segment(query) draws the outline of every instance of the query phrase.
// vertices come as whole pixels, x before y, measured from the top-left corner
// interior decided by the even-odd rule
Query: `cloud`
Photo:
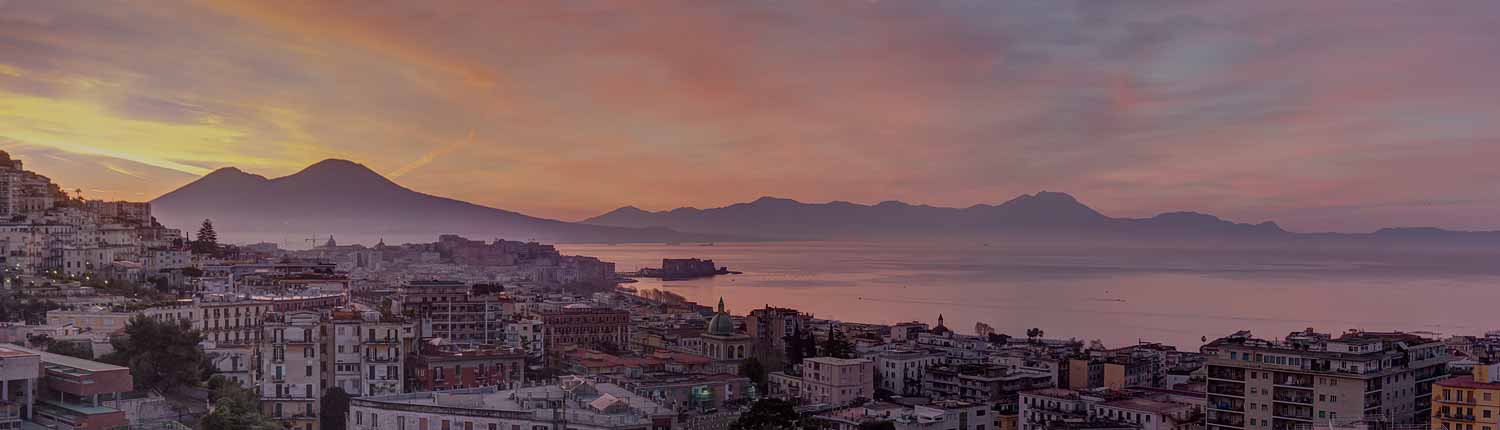
[[[1172,209],[1203,210],[1241,221],[1275,219],[1291,229],[1362,230],[1390,223],[1500,229],[1500,196],[1483,182],[1500,156],[1475,144],[1500,132],[1488,119],[1497,113],[1500,35],[1490,29],[1500,10],[1492,1],[1458,1],[1438,6],[1391,2],[1195,2],[1191,1],[711,2],[652,0],[629,4],[548,2],[515,9],[486,2],[323,1],[286,3],[275,8],[238,0],[186,2],[10,2],[0,7],[0,136],[78,154],[94,154],[192,174],[231,164],[275,177],[329,156],[354,159],[396,176],[411,188],[549,217],[576,219],[628,204],[651,208],[714,206],[771,194],[807,200],[902,201],[958,206],[997,201],[1040,189],[1067,190],[1109,214],[1141,216]],[[1422,201],[1466,201],[1465,205],[1424,205]]]

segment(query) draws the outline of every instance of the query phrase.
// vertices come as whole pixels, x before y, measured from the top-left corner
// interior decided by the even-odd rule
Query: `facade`
[[[405,378],[403,360],[414,340],[414,326],[403,319],[383,317],[379,312],[356,312],[350,308],[332,311],[324,324],[324,340],[323,369],[327,369],[323,383],[324,387],[339,387],[352,396],[396,394],[403,392]]]
[[[1491,430],[1500,429],[1500,380],[1500,364],[1487,363],[1472,367],[1472,376],[1457,376],[1441,380],[1435,383],[1433,387],[1430,428],[1434,430],[1467,430],[1471,428],[1478,430]]]
[[[1442,342],[1404,333],[1351,332],[1337,338],[1309,331],[1290,334],[1284,342],[1253,338],[1247,331],[1211,342],[1202,348],[1207,359],[1208,425],[1210,430],[1251,429],[1285,430],[1343,419],[1374,419],[1397,424],[1427,423],[1430,419],[1432,384],[1446,376],[1445,367],[1450,358]]]
[[[923,351],[893,351],[877,355],[874,360],[881,379],[881,386],[876,388],[885,390],[895,395],[910,396],[918,396],[923,394],[923,382],[926,378],[926,370],[941,363],[942,359],[941,354]]]
[[[539,316],[543,323],[543,340],[547,351],[557,351],[559,346],[570,345],[587,346],[607,344],[622,348],[629,345],[630,315],[628,311],[612,309],[575,308],[543,313]]]
[[[603,383],[585,383],[568,393],[555,384],[509,390],[482,388],[355,398],[351,401],[347,429],[354,430],[548,430],[565,428],[579,430],[668,430],[674,428],[676,413],[648,399],[616,385]]]
[[[868,359],[845,359],[825,357],[816,357],[804,360],[801,390],[803,400],[810,403],[840,405],[852,403],[857,399],[874,399],[874,362]]]
[[[322,395],[323,365],[319,353],[321,342],[321,315],[312,311],[296,311],[289,313],[267,313],[262,328],[263,334],[256,350],[258,366],[255,378],[260,395],[262,412],[289,429],[317,430],[319,425],[319,400]]]
[[[785,348],[787,337],[802,336],[808,329],[811,317],[794,309],[784,308],[777,308],[768,306],[762,309],[751,310],[745,321],[747,335],[756,341],[769,343],[773,348],[780,349]]]
[[[749,357],[751,345],[754,341],[751,337],[738,332],[730,315],[725,310],[724,303],[721,297],[717,313],[711,318],[705,332],[701,337],[701,349],[703,354],[716,361],[741,361]]]
[[[453,345],[423,345],[420,352],[407,358],[407,392],[440,391],[458,389],[488,387],[510,388],[524,382],[527,356],[523,351],[496,347],[481,348]]]
[[[5,379],[0,390],[11,401],[25,402],[16,405],[18,414],[23,414],[31,421],[46,428],[69,428],[83,430],[115,429],[130,424],[126,412],[108,405],[100,398],[111,399],[134,389],[132,375],[128,368],[67,356],[37,351],[11,344],[0,345],[0,363],[5,366],[0,372]]]
[[[1189,430],[1202,427],[1203,398],[1195,393],[1179,393],[1144,390],[1123,390],[1100,389],[1078,390],[1062,388],[1049,388],[1024,392],[1020,394],[1018,423],[1020,430],[1116,429],[1157,430]]]
[[[467,283],[454,281],[411,281],[401,288],[399,292],[401,310],[423,320],[421,338],[434,337],[443,338],[455,343],[463,343],[475,345],[499,345],[505,342],[504,301],[498,292],[484,292]]]
[[[1006,401],[1014,401],[1018,393],[1028,390],[1051,387],[1051,376],[1044,374],[1019,371],[1014,372],[1005,367],[993,365],[941,365],[927,369],[923,382],[924,394],[936,398],[961,400],[979,403],[990,403]]]

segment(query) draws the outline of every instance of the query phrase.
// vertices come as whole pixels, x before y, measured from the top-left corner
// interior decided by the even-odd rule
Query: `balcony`
[[[400,344],[400,338],[390,337],[386,337],[384,338],[366,338],[364,343],[369,344]]]
[[[1206,422],[1211,425],[1226,426],[1244,428],[1244,417],[1240,414],[1224,413],[1216,411],[1209,411],[1207,415]]]
[[[1450,412],[1440,412],[1433,415],[1436,418],[1450,421],[1471,422],[1475,422],[1476,420],[1475,416]]]
[[[1278,372],[1274,376],[1273,383],[1276,385],[1303,388],[1313,388],[1313,377],[1309,375],[1293,374]]]
[[[365,359],[366,362],[375,363],[393,363],[399,361],[399,357],[390,356],[386,357],[374,356],[366,356]]]
[[[1308,391],[1282,388],[1278,387],[1273,391],[1273,399],[1278,402],[1302,404],[1307,405],[1312,405],[1314,401],[1312,394]]]
[[[1221,382],[1219,381],[1209,381],[1207,387],[1207,391],[1211,394],[1223,395],[1239,397],[1244,397],[1244,388],[1243,384]]]
[[[1210,366],[1208,369],[1208,377],[1214,379],[1238,381],[1245,381],[1245,369],[1216,366]]]
[[[1239,412],[1244,412],[1244,399],[1214,396],[1208,396],[1207,404],[1210,408],[1219,410]]]
[[[1277,418],[1281,418],[1308,421],[1312,421],[1313,413],[1312,408],[1307,406],[1293,406],[1278,404],[1273,406],[1273,415]]]

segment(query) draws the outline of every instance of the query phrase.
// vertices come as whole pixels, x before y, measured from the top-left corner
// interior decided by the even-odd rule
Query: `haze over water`
[[[736,316],[766,305],[791,307],[825,318],[853,322],[890,323],[918,320],[932,324],[942,312],[949,328],[970,335],[976,322],[985,322],[1003,333],[1023,337],[1027,328],[1041,327],[1049,338],[1101,339],[1110,345],[1123,345],[1146,339],[1196,350],[1204,336],[1212,339],[1244,328],[1271,337],[1308,327],[1337,332],[1345,329],[1427,331],[1445,334],[1479,334],[1499,326],[1491,311],[1500,298],[1500,269],[1491,255],[1424,252],[1224,249],[1105,246],[839,242],[778,242],[770,243],[721,243],[714,246],[676,245],[557,245],[564,253],[594,256],[617,263],[620,272],[659,266],[661,258],[708,258],[745,274],[674,282],[646,279],[630,286],[643,290],[657,288],[676,293],[701,304],[713,304],[721,295]]]

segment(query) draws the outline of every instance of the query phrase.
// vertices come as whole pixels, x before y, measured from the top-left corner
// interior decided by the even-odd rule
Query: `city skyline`
[[[1172,210],[1198,210],[1245,222],[1273,220],[1300,231],[1364,231],[1392,225],[1499,230],[1500,194],[1492,186],[1500,148],[1484,119],[1495,113],[1496,35],[1486,27],[1500,11],[1488,3],[1428,5],[1264,2],[1215,5],[1172,1],[1103,5],[1091,3],[950,2],[929,7],[893,2],[650,3],[627,8],[582,4],[480,9],[476,3],[434,10],[404,2],[312,3],[265,9],[252,2],[7,2],[0,8],[0,148],[93,198],[149,200],[220,167],[233,166],[270,177],[287,175],[326,157],[356,160],[412,189],[549,218],[579,220],[627,204],[657,211],[682,206],[715,207],[770,195],[813,202],[898,200],[944,206],[996,203],[1037,190],[1067,191],[1106,213],[1139,217]]]

